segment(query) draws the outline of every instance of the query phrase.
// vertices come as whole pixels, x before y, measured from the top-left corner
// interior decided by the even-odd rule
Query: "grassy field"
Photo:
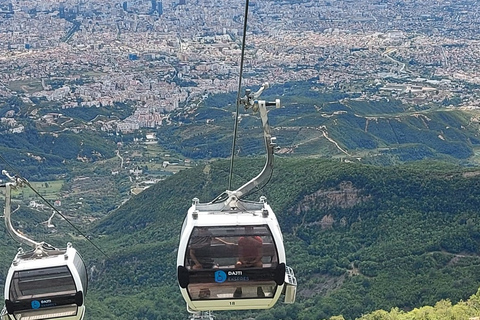
[[[144,144],[144,148],[142,152],[142,157],[137,161],[137,165],[142,168],[146,166],[150,171],[165,171],[167,176],[171,173],[176,173],[179,171],[191,166],[191,165],[185,163],[185,159],[177,156],[172,156],[171,153],[162,148],[161,146],[156,143],[152,143],[150,144]],[[164,162],[169,164],[164,168]]]
[[[64,183],[64,180],[57,180],[55,181],[35,182],[31,182],[30,184],[35,191],[28,187],[28,186],[12,191],[12,197],[17,199],[21,199],[24,201],[29,201],[33,200],[37,201],[41,201],[40,197],[36,193],[36,192],[49,201],[53,201],[60,198],[60,191]]]
[[[16,81],[11,81],[8,86],[10,90],[18,92],[31,93],[42,91],[43,89],[42,85],[41,80],[20,80]]]

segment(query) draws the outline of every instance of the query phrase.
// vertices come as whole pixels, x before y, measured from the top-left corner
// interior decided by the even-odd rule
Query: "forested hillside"
[[[428,159],[434,159],[466,164],[477,164],[477,150],[480,144],[478,116],[470,109],[448,107],[442,104],[408,105],[393,97],[370,100],[359,93],[327,90],[319,84],[311,81],[286,82],[269,88],[262,97],[268,101],[281,98],[281,108],[269,110],[269,119],[272,129],[272,135],[277,137],[279,148],[278,153],[287,156],[324,156],[337,158],[360,159],[365,163],[385,165]],[[63,109],[57,104],[44,101],[36,108],[16,97],[0,102],[0,117],[12,112],[16,117],[11,119],[18,127],[14,133],[9,125],[0,123],[0,152],[12,163],[22,163],[22,173],[31,180],[53,179],[63,174],[72,174],[73,169],[79,162],[92,163],[113,158],[121,145],[135,145],[135,140],[144,140],[147,134],[156,136],[158,143],[166,152],[199,161],[230,157],[232,128],[235,94],[230,93],[202,97],[185,106],[176,109],[164,115],[165,121],[155,127],[142,128],[132,133],[123,132],[116,127],[133,112],[134,108],[128,104],[118,103],[111,106]],[[243,156],[262,155],[264,146],[259,141],[262,134],[261,122],[257,115],[246,112],[240,114],[237,152]]]
[[[429,159],[470,163],[475,157],[475,151],[480,142],[478,135],[479,122],[475,113],[470,110],[458,108],[447,108],[440,104],[422,105],[407,105],[393,98],[368,99],[357,93],[348,93],[337,91],[327,91],[319,85],[308,81],[286,83],[268,89],[262,99],[269,101],[281,98],[282,108],[269,110],[269,120],[272,127],[272,135],[277,137],[277,141],[280,148],[279,153],[290,156],[308,156],[312,155],[362,159],[363,162],[382,165]],[[187,157],[197,159],[226,158],[230,156],[231,143],[232,115],[235,107],[230,103],[236,99],[233,94],[222,94],[209,97],[200,103],[173,111],[170,115],[170,124],[157,128],[157,135],[161,145]],[[239,121],[238,151],[244,155],[262,154],[263,146],[257,139],[262,135],[261,122],[256,115],[242,113]]]
[[[433,306],[426,306],[414,309],[410,311],[404,311],[397,308],[393,308],[389,311],[382,310],[378,310],[363,316],[358,320],[396,320],[419,319],[430,319],[441,320],[445,319],[458,320],[468,319],[477,320],[480,314],[480,289],[476,294],[471,296],[468,300],[453,304],[448,299],[439,301]],[[340,320],[343,318],[339,317],[331,320]]]
[[[244,319],[251,315],[259,320],[274,319],[320,319],[341,315],[346,319],[352,319],[378,309],[390,310],[395,307],[406,310],[434,304],[445,298],[455,303],[476,293],[480,284],[479,264],[480,234],[478,209],[480,205],[480,171],[434,162],[425,162],[393,167],[381,167],[316,159],[277,159],[273,176],[268,185],[254,196],[265,195],[278,217],[284,233],[288,264],[294,268],[298,282],[298,301],[293,305],[278,304],[272,309],[259,312],[238,312],[220,313],[222,319]],[[226,188],[228,165],[226,160],[180,172],[138,195],[97,224],[89,234],[108,254],[108,258],[103,257],[85,242],[77,242],[88,263],[92,281],[87,299],[91,319],[116,319],[127,316],[133,319],[184,319],[188,317],[176,283],[176,256],[181,224],[193,197],[207,202]],[[236,161],[234,184],[238,186],[258,172],[263,164],[262,159]]]

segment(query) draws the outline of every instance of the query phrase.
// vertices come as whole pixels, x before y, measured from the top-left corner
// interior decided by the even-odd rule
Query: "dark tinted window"
[[[19,271],[15,272],[13,276],[10,288],[10,300],[13,302],[25,299],[39,298],[44,297],[52,297],[56,295],[75,294],[76,290],[75,284],[72,275],[66,266],[61,266],[57,267]]]
[[[265,225],[259,226],[229,226],[207,227],[195,227],[189,241],[185,258],[185,267],[195,269],[207,269],[215,267],[226,268],[235,268],[238,262],[243,263],[243,267],[260,267],[265,264],[268,266],[278,261],[277,257],[277,253],[270,229]]]
[[[188,290],[192,300],[207,299],[219,299],[271,297],[275,294],[276,284],[274,280],[274,270],[278,263],[277,252],[272,235],[267,225],[259,226],[227,226],[195,227],[189,241],[185,258],[185,265],[190,271]]]

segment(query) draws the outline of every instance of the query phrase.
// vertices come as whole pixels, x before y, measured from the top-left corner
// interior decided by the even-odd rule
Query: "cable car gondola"
[[[7,229],[14,239],[33,248],[27,252],[20,248],[11,265],[6,278],[4,291],[5,305],[1,315],[1,320],[39,320],[44,319],[77,320],[83,319],[85,311],[84,299],[87,289],[88,278],[85,265],[79,253],[68,243],[66,248],[58,249],[43,242],[37,242],[16,231],[11,224],[10,216],[11,188],[22,184],[22,179],[8,177],[14,182],[6,184],[5,207],[5,221]]]
[[[263,125],[267,157],[266,164],[259,175],[235,191],[226,191],[209,203],[201,203],[195,198],[183,223],[177,259],[177,273],[180,290],[190,312],[223,310],[266,309],[273,307],[283,293],[287,304],[295,301],[296,281],[292,269],[287,266],[282,233],[274,212],[263,196],[257,201],[247,201],[240,198],[269,179],[273,169],[274,138],[270,136],[266,105],[279,105],[279,101],[272,103],[255,100],[269,84],[264,84],[258,92],[251,94],[248,90],[246,96],[242,98],[247,108],[252,107],[254,111],[259,110]]]

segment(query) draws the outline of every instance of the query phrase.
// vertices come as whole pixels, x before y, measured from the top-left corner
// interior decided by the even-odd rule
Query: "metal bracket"
[[[10,176],[7,171],[3,170],[2,174],[8,177],[11,182],[7,182],[4,187],[6,188],[5,195],[5,202],[4,217],[7,230],[12,237],[15,240],[22,244],[22,243],[34,248],[33,255],[34,258],[38,258],[47,255],[46,249],[54,248],[44,242],[38,242],[34,240],[29,238],[16,230],[14,228],[11,221],[11,190],[14,189],[25,186],[28,182],[26,179],[16,176]]]

